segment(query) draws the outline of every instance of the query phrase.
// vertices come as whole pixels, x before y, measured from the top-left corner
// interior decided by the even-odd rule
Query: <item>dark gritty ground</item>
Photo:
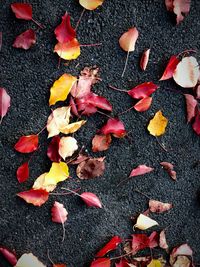
[[[147,209],[147,199],[132,190],[136,188],[153,198],[166,202],[172,202],[175,206],[169,213],[151,216],[159,222],[161,228],[169,227],[167,231],[167,238],[171,248],[186,241],[193,248],[195,262],[200,262],[200,230],[200,208],[197,195],[200,183],[199,176],[200,165],[194,168],[193,164],[199,160],[199,137],[194,134],[190,125],[186,125],[184,96],[167,90],[178,88],[173,81],[160,82],[160,88],[154,95],[153,104],[150,110],[141,115],[133,111],[121,116],[131,137],[132,142],[126,139],[114,141],[108,152],[96,154],[95,156],[106,155],[106,170],[103,177],[88,181],[79,181],[73,179],[62,184],[71,188],[81,187],[83,191],[95,192],[101,199],[105,206],[102,210],[85,207],[76,196],[51,197],[47,204],[39,208],[27,204],[15,196],[17,192],[29,189],[37,176],[50,169],[50,163],[46,156],[47,141],[45,132],[40,138],[41,148],[35,155],[31,163],[30,180],[21,186],[16,179],[16,169],[28,156],[20,155],[13,150],[13,146],[21,135],[36,133],[45,125],[50,110],[48,106],[49,90],[54,80],[65,72],[77,75],[84,66],[97,64],[101,69],[101,75],[103,82],[95,86],[95,92],[108,98],[113,103],[115,115],[131,106],[132,100],[126,95],[110,90],[106,83],[128,89],[142,82],[152,80],[157,82],[161,75],[170,56],[189,48],[199,49],[200,1],[192,1],[191,12],[182,24],[177,27],[173,26],[173,18],[166,12],[164,1],[152,0],[132,1],[118,0],[106,1],[102,7],[93,12],[86,12],[78,30],[78,38],[82,44],[102,42],[102,47],[83,48],[80,58],[57,70],[58,58],[52,51],[56,42],[53,31],[66,10],[70,13],[74,27],[83,9],[73,0],[64,1],[32,0],[35,18],[46,26],[37,33],[37,44],[28,51],[17,50],[11,47],[16,35],[31,27],[37,29],[33,23],[16,19],[10,10],[11,1],[5,0],[1,3],[1,30],[3,34],[3,47],[1,53],[1,86],[6,88],[12,98],[12,105],[0,128],[0,157],[1,163],[0,178],[0,243],[12,249],[16,249],[17,256],[30,251],[48,265],[47,248],[54,262],[62,262],[71,267],[88,266],[98,249],[114,235],[128,236],[133,233],[130,216]],[[140,33],[135,52],[131,54],[125,78],[120,79],[126,55],[118,46],[118,37],[132,25],[136,25]],[[160,108],[169,121],[166,133],[161,139],[170,152],[163,151],[152,136],[147,133],[146,126],[149,119]],[[91,155],[91,138],[107,119],[98,114],[89,119],[87,125],[75,134],[80,144],[86,146]],[[66,237],[64,243],[61,243],[62,227],[51,222],[50,209],[55,200],[59,201],[67,207],[70,216],[66,224]],[[156,171],[145,176],[135,178],[117,188],[117,184],[129,174],[132,168],[140,164],[145,164],[155,167]],[[150,62],[146,72],[140,72],[138,65],[138,60],[142,50],[152,46]],[[177,182],[172,181],[159,165],[162,160],[174,163],[178,178]],[[1,267],[8,266],[0,255]],[[75,177],[73,167],[70,174]]]

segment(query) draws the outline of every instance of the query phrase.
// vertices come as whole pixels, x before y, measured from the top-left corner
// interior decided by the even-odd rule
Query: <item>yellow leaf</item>
[[[79,0],[80,5],[84,7],[85,9],[89,10],[93,10],[97,8],[99,6],[103,4],[104,0]]]
[[[54,48],[54,52],[55,52],[63,59],[68,60],[72,60],[78,58],[81,52],[80,49],[80,45],[77,39],[74,38],[72,41],[65,43],[57,43]]]
[[[163,115],[161,111],[158,111],[155,115],[153,119],[149,122],[148,128],[147,128],[151,135],[156,136],[160,136],[164,134],[165,132],[166,127],[168,123],[168,119],[165,117]]]
[[[60,132],[64,134],[70,134],[75,132],[85,124],[87,122],[84,120],[80,120],[82,121],[77,121],[79,122],[72,123],[63,128],[60,128]]]
[[[58,163],[54,162],[53,161],[52,166],[49,172],[45,177],[44,186],[55,185],[60,182],[66,180],[69,176],[69,170],[67,164],[63,162]]]
[[[64,74],[57,80],[56,80],[50,90],[50,95],[49,104],[50,106],[55,104],[58,101],[62,101],[66,100],[67,97],[70,92],[71,89],[73,85],[77,80],[77,78],[69,74]]]
[[[150,218],[149,217],[142,214],[140,214],[137,219],[137,221],[135,225],[134,224],[134,228],[137,228],[141,230],[145,230],[152,227],[156,225],[158,225],[158,223],[154,220]]]
[[[59,151],[58,151],[60,156],[65,160],[66,157],[68,157],[72,156],[74,152],[78,149],[77,140],[74,138],[70,136],[66,137],[62,137],[60,140],[59,145]]]
[[[42,174],[35,180],[35,181],[33,185],[33,189],[42,189],[47,191],[48,192],[52,192],[56,187],[56,185],[46,185],[46,186],[44,185],[46,174],[47,176],[47,172]]]
[[[149,267],[162,267],[163,266],[159,260],[152,259],[151,262],[146,266]]]
[[[23,254],[18,260],[16,265],[14,266],[17,267],[46,267],[43,263],[38,260],[37,257],[36,257],[31,253],[27,253],[29,254]]]

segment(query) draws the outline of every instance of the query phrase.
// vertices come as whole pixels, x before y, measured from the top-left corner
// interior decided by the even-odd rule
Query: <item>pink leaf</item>
[[[143,112],[149,109],[151,105],[152,101],[152,97],[146,97],[140,100],[134,105],[134,109],[139,112]]]
[[[186,100],[187,112],[187,122],[190,122],[195,116],[196,107],[198,102],[197,101],[192,95],[188,94],[184,94]]]
[[[197,135],[200,135],[200,111],[198,110],[196,114],[194,123],[192,125],[193,130],[195,131]]]
[[[13,47],[17,48],[21,48],[27,50],[33,45],[36,43],[36,35],[34,31],[35,30],[30,29],[26,31],[17,36],[13,44]]]
[[[118,245],[122,242],[122,239],[118,236],[114,236],[96,255],[96,257],[102,257],[104,256],[109,252],[116,249]]]
[[[81,199],[85,202],[87,206],[92,207],[102,208],[102,205],[100,199],[94,194],[90,192],[85,192],[80,195]]]
[[[151,212],[162,213],[171,209],[172,208],[172,204],[168,203],[164,203],[156,200],[149,200],[149,208]]]
[[[22,183],[26,181],[29,177],[29,162],[26,162],[24,163],[20,166],[19,167],[17,170],[17,178],[20,184],[21,183]]]
[[[49,194],[46,190],[40,189],[36,189],[38,190],[31,189],[31,190],[18,193],[17,196],[18,196],[23,199],[28,203],[33,204],[35,206],[40,206],[42,205],[48,200]]]
[[[172,78],[174,73],[177,66],[180,61],[177,57],[173,55],[170,59],[164,72],[161,78],[160,77],[160,81],[166,80]]]
[[[168,11],[173,12],[177,15],[176,19],[178,25],[182,20],[183,22],[184,16],[185,16],[189,13],[190,9],[191,0],[165,0],[165,4]]]
[[[60,140],[60,137],[58,136],[54,136],[51,141],[48,147],[47,151],[47,155],[51,161],[55,162],[59,162],[61,161],[61,157],[58,152]]]
[[[174,168],[173,164],[172,164],[168,162],[161,162],[160,164],[167,172],[170,177],[174,180],[176,180],[176,172],[173,170]]]
[[[140,68],[144,71],[145,71],[149,60],[150,50],[151,49],[147,49],[147,50],[143,52],[140,62]]]
[[[147,82],[140,84],[128,91],[128,93],[132,98],[136,99],[140,99],[145,98],[149,96],[159,88],[157,85],[152,82]]]
[[[165,232],[163,229],[160,233],[159,243],[159,247],[163,249],[168,250],[168,247],[169,249],[166,239]]]
[[[138,167],[132,170],[130,175],[129,177],[137,176],[147,174],[145,173],[149,173],[153,171],[155,169],[150,167],[149,167],[145,165],[139,165]]]
[[[0,118],[1,116],[0,122],[0,124],[3,118],[7,113],[10,106],[10,102],[11,100],[10,96],[9,96],[4,88],[0,88]]]
[[[110,267],[111,266],[111,262],[109,258],[100,258],[96,260],[95,260],[91,263],[90,267]]]
[[[71,109],[72,114],[78,117],[79,117],[79,113],[78,112],[77,107],[72,96],[70,98],[70,102],[69,102]]]
[[[196,99],[200,99],[200,83],[198,86],[197,84],[196,91]]]
[[[123,138],[126,134],[126,132],[123,122],[122,123],[119,119],[115,118],[110,118],[110,120],[109,118],[107,122],[100,130],[100,132],[105,135],[109,134],[113,134],[115,137],[119,138]]]
[[[0,247],[0,252],[9,263],[13,266],[15,266],[17,263],[17,259],[15,253],[4,247]]]
[[[154,248],[158,246],[158,241],[159,237],[157,232],[155,231],[153,232],[152,232],[150,236],[148,236],[145,234],[133,234],[132,237],[132,250],[131,250],[133,255],[137,253],[137,252],[146,248]]]

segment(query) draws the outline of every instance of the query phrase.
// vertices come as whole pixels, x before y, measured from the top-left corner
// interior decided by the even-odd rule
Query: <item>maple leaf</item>
[[[28,203],[33,204],[35,206],[40,206],[42,205],[48,200],[49,194],[46,190],[40,189],[31,189],[31,190],[18,193],[17,196],[18,196],[23,199]]]
[[[31,253],[26,253],[22,255],[18,260],[16,265],[14,266],[17,267],[28,267],[26,266],[31,267],[46,267],[43,263],[38,260],[38,258]]]
[[[175,173],[174,168],[173,164],[172,164],[168,162],[161,162],[160,165],[163,166],[163,167],[167,172],[172,179],[175,180],[176,180],[176,171]]]
[[[146,70],[149,59],[150,51],[150,49],[148,49],[144,51],[140,60],[140,67],[144,72]]]
[[[92,150],[93,152],[97,152],[104,151],[108,149],[111,143],[112,139],[110,134],[106,134],[108,135],[95,135],[92,141]]]
[[[75,59],[79,57],[81,52],[80,48],[80,44],[76,38],[75,38],[70,41],[66,43],[57,43],[54,48],[54,52],[57,53],[60,58],[67,60],[71,60]]]
[[[133,88],[127,92],[132,98],[136,99],[140,99],[145,98],[149,96],[156,91],[159,87],[155,84],[152,82],[146,82],[141,84],[140,84]]]
[[[78,149],[77,140],[74,138],[70,136],[68,137],[63,137],[60,139],[59,146],[59,151],[58,151],[60,156],[65,160],[66,157],[68,157],[72,156],[74,152]]]
[[[102,205],[100,199],[93,193],[89,192],[85,192],[80,195],[81,199],[85,202],[88,207],[93,207],[102,208]]]
[[[89,10],[93,10],[102,5],[104,1],[105,0],[92,0],[94,1],[88,0],[79,0],[80,5],[84,7],[85,9]]]
[[[168,203],[164,203],[156,200],[151,200],[153,199],[149,200],[149,209],[151,212],[162,213],[171,209],[172,208],[172,204]]]
[[[57,136],[54,136],[51,141],[48,147],[47,151],[47,155],[51,161],[56,162],[60,162],[61,160],[61,158],[58,152],[59,146],[60,138],[57,134]]]
[[[104,256],[109,252],[116,249],[118,245],[122,242],[122,239],[118,236],[114,236],[95,256],[96,257],[102,257]]]
[[[29,162],[26,162],[24,163],[20,166],[18,167],[17,172],[17,178],[20,184],[21,183],[22,183],[26,181],[29,177]]]
[[[159,224],[154,220],[150,218],[149,217],[142,214],[140,214],[137,219],[137,221],[135,225],[134,224],[134,228],[137,228],[141,230],[145,230],[157,225]]]
[[[140,100],[134,105],[134,109],[139,112],[143,112],[149,109],[152,103],[152,97],[146,97]]]
[[[66,163],[62,162],[56,163],[57,162],[53,162],[49,172],[46,174],[44,182],[44,186],[54,185],[58,185],[56,184],[65,180],[69,177],[69,169]]]
[[[149,173],[155,170],[154,169],[154,168],[149,167],[145,165],[139,165],[138,167],[132,170],[129,176],[130,177],[138,176],[143,175],[147,173]]]
[[[7,261],[13,266],[15,266],[17,262],[17,258],[14,252],[10,250],[5,247],[2,247],[1,245],[0,250],[0,254],[2,254]]]
[[[197,101],[192,95],[188,94],[184,94],[186,102],[187,110],[187,122],[189,122],[195,117],[197,104],[199,103]]]
[[[165,132],[166,127],[168,123],[168,119],[167,118],[163,116],[162,112],[159,110],[154,116],[154,118],[152,120],[151,119],[147,128],[151,135],[156,136],[160,136],[164,134]]]
[[[0,115],[1,119],[0,120],[0,125],[1,123],[3,118],[7,113],[10,106],[10,102],[11,100],[10,96],[9,96],[4,88],[0,88]]]
[[[131,251],[132,255],[136,254],[137,252],[146,248],[154,248],[158,246],[158,235],[156,231],[152,232],[150,236],[148,236],[145,234],[133,234],[132,237],[132,246]]]
[[[110,267],[111,265],[111,260],[108,258],[100,258],[95,260],[91,263],[90,267]]]
[[[160,81],[166,80],[172,78],[175,70],[177,66],[180,61],[177,57],[173,55],[170,59],[162,76],[160,79]]]
[[[27,50],[33,45],[36,43],[36,35],[34,31],[35,30],[29,29],[17,36],[13,44],[13,47],[17,48],[21,48]]]
[[[39,143],[38,135],[30,135],[26,136],[22,136],[15,145],[14,147],[16,151],[23,153],[30,153],[37,150],[38,148],[38,141]]]
[[[108,119],[107,123],[100,129],[100,133],[105,134],[103,135],[113,134],[113,136],[119,138],[123,138],[126,134],[126,132],[123,122],[116,118],[111,118],[109,119]]]
[[[45,185],[45,178],[48,173],[47,172],[42,174],[35,180],[35,181],[32,188],[35,189],[42,189],[48,191],[46,192],[51,192],[56,188],[56,184],[50,185],[52,184],[49,184]]]
[[[90,158],[83,161],[78,165],[76,172],[77,176],[81,179],[89,179],[101,176],[103,173],[105,169],[105,163],[104,161],[105,157],[101,157],[103,158]]]

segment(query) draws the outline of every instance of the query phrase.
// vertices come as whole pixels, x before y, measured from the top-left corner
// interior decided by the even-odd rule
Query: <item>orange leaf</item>
[[[62,59],[69,60],[75,59],[79,57],[81,51],[80,50],[80,44],[76,38],[75,38],[69,42],[65,43],[57,43],[54,48],[54,52],[56,52]]]
[[[110,134],[106,134],[108,135],[95,135],[92,141],[92,150],[93,152],[97,152],[104,151],[108,149],[111,143],[112,139]]]
[[[33,204],[35,206],[40,206],[42,205],[48,200],[49,194],[46,190],[39,189],[37,190],[31,189],[31,190],[18,193],[17,196],[18,196],[23,199],[28,203]]]
[[[30,153],[38,149],[38,135],[30,135],[28,136],[22,136],[15,145],[14,147],[18,152],[25,153]]]
[[[84,7],[85,9],[89,10],[93,10],[97,8],[98,7],[103,4],[104,0],[79,0],[80,5]]]
[[[127,32],[123,33],[119,40],[120,47],[125,51],[128,52],[133,52],[135,49],[135,44],[138,38],[139,34],[139,33],[136,27],[132,27],[134,28],[130,28]]]

